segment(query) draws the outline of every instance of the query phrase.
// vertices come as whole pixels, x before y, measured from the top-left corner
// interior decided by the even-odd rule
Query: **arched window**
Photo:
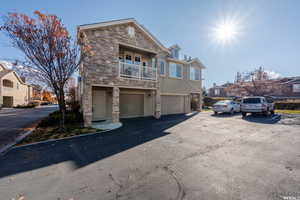
[[[5,79],[3,81],[3,85],[4,87],[8,87],[13,88],[13,82],[9,80]]]

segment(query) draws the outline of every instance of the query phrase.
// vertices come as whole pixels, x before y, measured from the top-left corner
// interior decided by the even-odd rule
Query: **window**
[[[130,37],[134,37],[135,35],[135,29],[133,27],[129,26],[128,29],[128,34]]]
[[[243,103],[246,104],[257,104],[261,103],[261,99],[259,98],[245,98],[244,100],[243,98]]]
[[[300,92],[300,84],[293,84],[293,92],[298,93]]]
[[[200,69],[199,68],[191,67],[190,68],[190,80],[200,80]]]
[[[8,87],[13,88],[13,82],[9,80],[5,79],[3,81],[3,85],[4,87]]]
[[[160,61],[160,73],[161,75],[165,75],[165,62],[164,61]]]
[[[182,65],[180,64],[174,63],[170,63],[170,72],[169,76],[171,77],[178,78],[182,78]]]
[[[179,59],[179,49],[173,48],[171,51],[171,56],[172,58],[176,58]]]
[[[220,95],[220,89],[214,89],[214,95]]]
[[[132,56],[128,54],[126,54],[125,58],[125,62],[129,64],[132,64],[133,63],[132,58]]]
[[[134,64],[139,65],[140,65],[141,61],[141,57],[137,55],[135,55],[135,59]]]
[[[19,83],[17,83],[17,89],[19,89]]]

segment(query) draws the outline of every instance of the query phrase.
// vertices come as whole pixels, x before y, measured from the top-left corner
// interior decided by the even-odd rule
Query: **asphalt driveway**
[[[211,112],[204,112],[195,115],[185,116],[181,115],[164,117],[160,121],[150,118],[125,120],[123,128],[107,133],[88,136],[15,148],[0,158],[0,189],[1,199],[10,199],[22,196],[29,200],[44,199],[76,200],[83,199],[169,199],[254,199],[280,199],[284,196],[300,195],[300,127],[296,125],[284,125],[277,123],[281,118],[263,118],[259,120],[250,116],[244,119],[239,115],[231,116],[225,115],[213,116]]]
[[[24,132],[24,130],[32,125],[39,120],[45,117],[50,113],[58,109],[56,105],[53,105],[49,106],[42,106],[37,108],[29,109],[4,109],[0,110],[0,148],[5,145],[13,141],[20,133]]]

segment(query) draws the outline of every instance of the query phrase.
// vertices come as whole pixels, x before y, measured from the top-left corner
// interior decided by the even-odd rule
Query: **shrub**
[[[80,106],[79,101],[69,101],[65,103],[67,104],[67,105],[70,110],[74,112],[79,112],[80,108]]]
[[[56,112],[51,113],[48,117],[44,119],[39,123],[38,127],[59,126],[59,120],[60,114],[59,116],[59,111],[54,111]],[[66,111],[65,118],[65,124],[79,123],[83,122],[83,117],[81,113],[80,112]]]
[[[28,108],[33,108],[37,106],[34,104],[28,104],[26,105],[18,105],[13,108],[25,109]]]
[[[290,103],[286,102],[288,103],[282,102],[276,102],[275,105],[275,109],[290,110],[300,110],[300,103]]]

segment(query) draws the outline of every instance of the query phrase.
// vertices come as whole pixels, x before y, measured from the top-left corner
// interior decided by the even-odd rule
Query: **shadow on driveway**
[[[242,114],[239,112],[237,113],[232,114],[228,113],[222,113],[214,114],[214,113],[210,115],[213,117],[226,118],[235,116],[239,116]]]
[[[0,178],[3,177],[36,169],[67,161],[73,161],[75,168],[80,168],[105,158],[155,139],[169,134],[165,130],[178,124],[196,115],[197,113],[189,116],[183,115],[176,115],[164,116],[159,120],[157,120],[152,117],[129,119],[122,120],[123,126],[119,129],[109,132],[62,140],[37,144],[14,148],[6,154],[0,157]]]
[[[272,115],[268,116],[266,116],[258,114],[253,114],[249,115],[245,116],[247,117],[243,117],[244,120],[255,123],[270,124],[274,124],[278,123],[281,119],[281,115],[277,114]]]

